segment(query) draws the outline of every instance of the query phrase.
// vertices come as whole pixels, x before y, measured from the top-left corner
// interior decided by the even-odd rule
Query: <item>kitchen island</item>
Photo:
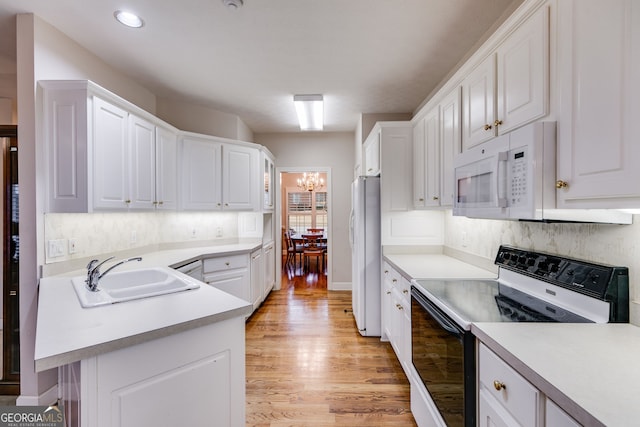
[[[203,284],[197,289],[91,308],[82,308],[71,284],[71,277],[86,274],[83,270],[40,279],[35,355],[36,371],[59,368],[59,387],[66,407],[68,425],[112,426],[117,425],[212,425],[214,416],[216,425],[244,425],[245,402],[244,329],[246,316],[252,312],[252,306],[249,302]],[[143,262],[124,264],[118,270],[173,266],[216,254],[245,253],[260,247],[260,243],[182,249],[141,254]]]

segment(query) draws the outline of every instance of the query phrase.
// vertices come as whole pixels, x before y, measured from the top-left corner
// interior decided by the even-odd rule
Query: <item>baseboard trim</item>
[[[53,404],[57,402],[58,396],[58,385],[56,384],[47,390],[43,393],[37,396],[33,396],[21,395],[17,397],[16,402],[16,406],[47,406]]]
[[[343,291],[350,291],[352,290],[352,286],[351,282],[332,282],[328,288],[328,290]]]

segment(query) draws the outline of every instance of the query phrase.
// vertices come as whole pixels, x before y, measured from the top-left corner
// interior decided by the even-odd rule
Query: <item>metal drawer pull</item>
[[[504,389],[506,390],[506,385],[500,381],[499,380],[495,380],[493,383],[494,387],[497,391]]]

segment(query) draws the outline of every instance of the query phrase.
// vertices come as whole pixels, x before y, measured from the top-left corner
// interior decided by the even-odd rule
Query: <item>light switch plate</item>
[[[53,240],[48,240],[48,252],[49,258],[52,258],[64,256],[65,248],[64,249],[65,243],[65,239],[57,239]]]

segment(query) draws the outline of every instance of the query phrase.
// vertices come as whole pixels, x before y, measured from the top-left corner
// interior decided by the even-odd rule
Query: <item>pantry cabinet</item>
[[[190,134],[182,137],[180,145],[181,157],[182,184],[181,189],[181,207],[185,210],[260,210],[259,189],[259,152],[257,148],[221,142],[218,138]]]
[[[598,1],[594,0],[565,0],[558,2],[558,40],[557,44],[559,115],[558,119],[557,202],[559,208],[640,208],[640,144],[637,139],[640,134],[640,41],[640,4],[633,0]]]
[[[549,86],[549,16],[548,7],[541,7],[513,30],[503,42],[470,72],[462,81],[463,106],[463,131],[462,136],[463,150],[467,150],[493,138],[546,115],[548,110]]]

